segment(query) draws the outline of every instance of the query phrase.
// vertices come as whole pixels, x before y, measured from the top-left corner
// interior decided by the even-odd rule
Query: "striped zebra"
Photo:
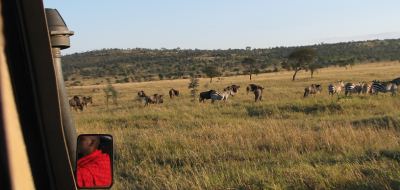
[[[391,94],[392,96],[396,95],[397,89],[397,85],[391,81],[387,82],[373,81],[372,86],[372,93],[376,95],[380,92],[384,93],[391,92]]]
[[[340,94],[343,89],[344,89],[344,85],[345,86],[343,81],[336,81],[338,82],[329,85],[328,88],[329,95]]]
[[[347,96],[355,93],[360,94],[362,90],[362,86],[361,83],[349,83],[351,82],[345,84],[345,95]]]
[[[395,85],[400,85],[400,76],[399,78],[394,79],[390,82],[397,84]]]

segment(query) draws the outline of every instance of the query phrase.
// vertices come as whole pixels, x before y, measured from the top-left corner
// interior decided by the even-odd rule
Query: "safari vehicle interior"
[[[53,189],[110,188],[117,184],[119,188],[132,188],[128,184],[139,189],[211,189],[325,189],[400,189],[399,158],[399,117],[396,110],[399,104],[398,97],[387,93],[383,96],[357,96],[337,95],[337,88],[313,84],[304,88],[303,84],[310,83],[311,79],[305,79],[300,84],[290,83],[298,89],[290,88],[279,77],[292,75],[287,73],[296,70],[293,76],[293,82],[297,72],[296,67],[282,72],[271,71],[267,87],[249,83],[246,73],[236,79],[239,85],[230,83],[220,94],[209,88],[208,78],[203,78],[207,91],[202,92],[194,91],[199,99],[190,99],[186,81],[178,87],[187,89],[182,92],[170,87],[169,99],[164,102],[162,94],[146,95],[142,85],[135,86],[134,98],[129,90],[129,104],[116,111],[139,108],[150,114],[134,115],[130,118],[147,120],[137,125],[125,121],[122,115],[120,120],[107,122],[123,126],[115,131],[123,135],[130,124],[143,135],[135,132],[126,135],[133,141],[125,144],[123,140],[109,134],[77,134],[72,118],[61,67],[61,52],[70,46],[69,37],[75,34],[55,7],[46,9],[42,0],[5,0],[0,3],[0,110],[0,189]],[[368,69],[362,75],[384,76],[378,68],[383,65],[386,71],[399,68],[397,60]],[[242,94],[243,105],[236,102],[222,104],[213,104],[237,93]],[[105,99],[108,108],[108,102],[114,91],[89,89]],[[334,68],[329,72],[331,78],[322,78],[323,83],[331,82],[337,73],[344,72],[344,68]],[[126,152],[115,153],[114,142],[119,142]],[[187,122],[188,118],[197,118],[214,120],[209,122]],[[146,163],[150,172],[134,176]],[[323,101],[316,95],[323,91],[330,90]],[[190,80],[189,88],[194,89],[199,86],[198,81]],[[101,175],[87,175],[85,171],[94,169]],[[168,121],[174,119],[178,128],[167,126]],[[338,81],[340,88],[356,88],[351,85],[345,87],[343,81]],[[177,103],[185,92],[187,103]],[[284,103],[277,104],[268,102],[272,97]],[[243,64],[252,64],[253,59],[244,58]],[[170,80],[156,85],[166,88]],[[121,163],[127,156],[133,163]],[[172,107],[181,107],[176,112],[168,111]],[[206,109],[194,112],[192,106]],[[228,84],[223,78],[216,82]],[[253,51],[246,47],[246,55]],[[176,48],[172,52],[186,52]],[[231,116],[228,120],[217,116]],[[292,94],[280,91],[281,87]],[[253,75],[253,81],[257,81],[257,75]],[[160,110],[170,114],[158,114]],[[113,163],[115,157],[121,162]],[[357,66],[353,73],[360,72]],[[367,116],[358,114],[365,111]],[[118,172],[118,177],[114,177],[114,172]],[[97,182],[89,184],[82,181]],[[395,48],[393,54],[399,54]],[[331,114],[337,118],[328,118]],[[134,179],[134,185],[128,183]],[[166,135],[164,129],[171,134]],[[310,177],[309,173],[317,174]],[[210,98],[212,103],[207,103]]]
[[[68,110],[63,112],[63,87],[62,76],[58,75],[56,60],[60,55],[56,51],[68,47],[69,41],[64,33],[48,30],[52,28],[62,27],[63,22],[62,18],[51,19],[46,17],[42,0],[17,0],[15,1],[1,1],[1,19],[0,24],[2,33],[0,37],[1,43],[0,95],[1,117],[0,129],[1,149],[1,174],[0,179],[1,189],[77,189],[74,177],[74,172],[77,136],[76,138],[75,129],[68,115]],[[62,42],[60,46],[52,50],[52,43]],[[49,21],[54,21],[52,26],[48,26]],[[50,38],[54,34],[58,39]],[[53,10],[52,14],[58,13]]]

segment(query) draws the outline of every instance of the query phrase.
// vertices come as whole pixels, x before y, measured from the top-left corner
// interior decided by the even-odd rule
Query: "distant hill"
[[[280,47],[261,49],[253,49],[249,48],[243,49],[213,50],[185,49],[145,49],[141,48],[129,49],[105,49],[67,55],[63,56],[63,64],[64,78],[71,85],[80,85],[80,79],[106,79],[111,82],[115,82],[119,83],[126,82],[158,80],[169,79],[186,78],[192,75],[205,76],[203,71],[206,66],[213,65],[220,69],[222,76],[228,76],[244,74],[248,73],[247,67],[241,63],[245,57],[253,57],[256,61],[255,73],[276,72],[282,69],[281,64],[294,49],[305,47],[310,47],[316,49],[318,56],[317,61],[322,67],[333,66],[346,66],[368,62],[400,60],[400,39],[389,39],[387,40],[375,40],[328,44],[321,44],[309,46],[295,47]]]
[[[392,39],[396,39],[400,38],[400,32],[388,32],[384,33],[370,34],[364,35],[346,36],[339,37],[334,37],[322,39],[319,39],[320,42],[329,43],[334,43],[350,41],[360,41],[373,40],[380,39],[378,40]]]

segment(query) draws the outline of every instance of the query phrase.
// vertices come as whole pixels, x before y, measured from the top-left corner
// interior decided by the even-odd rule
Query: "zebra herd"
[[[396,95],[397,91],[398,85],[400,85],[400,77],[390,81],[379,81],[375,80],[371,82],[356,82],[358,83],[339,81],[335,82],[328,85],[328,91],[329,95],[333,96],[335,94],[339,95],[344,91],[345,96],[349,96],[353,94],[371,94],[386,93],[390,92],[392,95]],[[213,104],[216,101],[226,101],[230,96],[234,96],[239,90],[240,86],[236,85],[230,85],[221,91],[217,91],[212,89],[204,92],[200,92],[199,97],[199,102],[204,102],[210,99]],[[155,94],[151,96],[147,96],[143,91],[138,92],[138,97],[142,99],[146,106],[150,104],[163,104],[163,95]],[[262,96],[264,87],[254,84],[249,84],[246,88],[247,94],[252,91],[254,94],[254,98],[255,102],[262,100]],[[321,84],[312,84],[305,88],[303,97],[307,97],[310,95],[317,94],[321,93],[323,89]],[[169,93],[171,99],[180,95],[179,91],[172,88]]]
[[[376,95],[379,93],[391,93],[392,96],[396,95],[398,87],[399,84],[400,86],[400,77],[389,81],[382,81],[374,80],[371,82],[356,82],[358,83],[349,82],[345,83],[344,81],[338,81],[334,83],[329,84],[328,88],[328,92],[330,96],[335,94],[339,95],[343,90],[346,97],[347,96],[354,94],[371,94]],[[322,91],[321,85],[319,85],[313,84],[306,88],[305,89],[304,97],[306,97],[310,94],[314,94],[318,93]]]
[[[371,82],[355,82],[357,83],[349,82],[339,81],[332,83],[328,85],[328,93],[332,96],[336,94],[338,95],[344,92],[345,96],[349,96],[353,94],[371,94],[376,95],[379,93],[391,93],[391,95],[396,95],[398,89],[398,85],[400,85],[400,77],[389,81],[381,81],[375,80]],[[199,102],[204,102],[210,99],[213,104],[216,101],[225,101],[231,96],[235,96],[238,92],[240,86],[234,84],[225,88],[221,91],[217,91],[212,89],[204,92],[200,92],[199,97]],[[92,103],[92,96],[73,96],[69,101],[70,108],[76,111],[80,110],[83,111],[83,108]],[[145,94],[146,93],[142,90],[137,93],[139,99],[143,101],[146,106],[150,104],[161,104],[164,102],[162,94],[154,94],[149,96]],[[247,94],[250,92],[254,93],[254,102],[261,101],[264,87],[256,84],[249,84],[246,88]],[[322,92],[322,84],[312,84],[305,88],[303,97],[307,97],[313,94],[318,94]],[[173,88],[168,91],[171,100],[172,99],[180,96],[180,91]]]

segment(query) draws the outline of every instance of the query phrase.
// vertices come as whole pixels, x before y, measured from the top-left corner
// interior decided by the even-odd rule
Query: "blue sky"
[[[74,31],[75,35],[71,37],[71,48],[63,52],[66,53],[80,52],[89,50],[107,48],[174,48],[179,47],[183,48],[214,49],[243,48],[250,46],[254,48],[263,48],[279,46],[289,46],[344,41],[384,38],[400,38],[400,0],[271,0],[147,0],[143,1],[127,0],[44,0],[45,8],[57,8],[62,15],[69,28]]]

